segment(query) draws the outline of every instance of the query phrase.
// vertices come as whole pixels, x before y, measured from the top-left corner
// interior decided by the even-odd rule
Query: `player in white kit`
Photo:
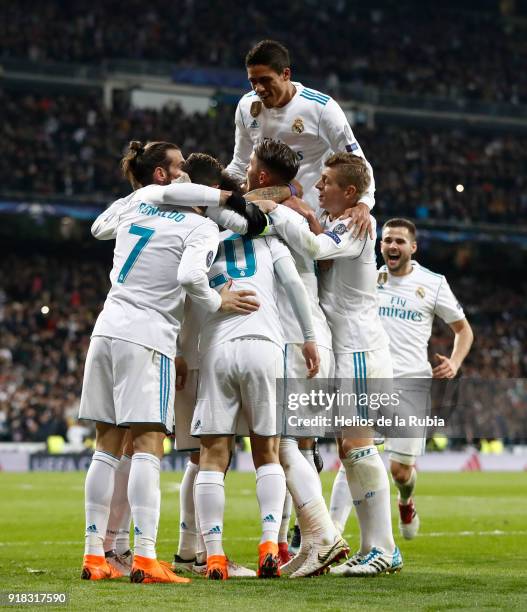
[[[179,499],[180,517],[179,542],[172,566],[176,570],[185,570],[200,575],[206,575],[207,555],[204,541],[199,530],[199,524],[194,501],[194,483],[199,470],[199,439],[190,434],[193,415],[197,397],[199,370],[198,341],[208,312],[187,297],[181,331],[178,340],[178,350],[176,361],[177,391],[175,405],[175,448],[179,451],[190,451],[190,456],[181,483]],[[209,155],[200,153],[193,153],[185,161],[184,169],[193,183],[235,191],[239,189],[239,185],[225,174],[223,167],[216,159]],[[247,220],[226,209],[206,210],[225,225],[245,232],[250,228]],[[256,572],[228,559],[228,577],[256,577]]]
[[[415,224],[405,219],[391,219],[383,225],[381,250],[385,265],[380,268],[378,277],[379,313],[383,326],[390,338],[390,350],[398,389],[402,388],[409,404],[406,408],[416,415],[425,415],[429,402],[429,386],[422,384],[423,379],[455,377],[473,342],[473,333],[460,304],[452,292],[445,277],[430,271],[411,258],[417,249]],[[417,476],[415,468],[416,457],[423,454],[426,440],[425,435],[413,437],[386,437],[385,448],[389,453],[391,474],[399,496],[399,526],[401,534],[407,539],[416,537],[419,527],[419,517],[416,511],[413,496]],[[439,317],[450,326],[455,335],[451,357],[436,354],[437,365],[433,368],[428,360],[427,350],[435,315]],[[343,529],[351,507],[351,499],[343,487],[335,496],[334,508],[335,522]]]
[[[266,138],[278,140],[287,144],[294,150],[300,161],[300,167],[296,178],[303,187],[305,200],[316,210],[318,206],[318,196],[315,186],[322,172],[324,160],[333,152],[347,151],[365,159],[363,152],[353,133],[344,113],[336,101],[326,94],[304,87],[301,83],[291,81],[290,60],[288,50],[277,41],[265,40],[255,45],[246,56],[247,72],[253,91],[242,97],[237,106],[235,117],[236,134],[233,158],[226,171],[241,182],[245,179],[245,173],[253,147]],[[375,188],[371,166],[367,163],[371,180],[358,205],[354,207],[351,216],[361,236],[369,226],[369,213],[374,204],[374,194]]]
[[[317,184],[320,194],[320,206],[325,212],[319,222],[312,212],[305,213],[313,230],[290,222],[290,210],[284,205],[262,206],[263,211],[269,213],[277,231],[287,242],[311,258],[334,260],[332,266],[320,275],[319,295],[321,305],[326,315],[332,333],[336,378],[361,383],[369,378],[392,378],[392,369],[387,337],[379,320],[376,287],[375,241],[368,237],[363,240],[357,239],[339,218],[343,211],[355,205],[369,185],[368,167],[361,158],[347,153],[337,153],[326,160],[322,176]],[[400,570],[402,566],[401,555],[392,538],[388,476],[370,434],[345,431],[338,441],[340,458],[345,467],[361,530],[361,550],[348,562],[330,571],[347,576],[373,575]],[[371,224],[375,229],[375,220],[371,217]]]
[[[112,285],[103,309],[96,322],[86,360],[79,418],[96,421],[97,447],[86,478],[86,518],[85,551],[82,578],[94,580],[121,576],[104,558],[103,545],[114,487],[114,482],[126,428],[130,428],[134,452],[130,469],[128,496],[134,521],[135,551],[131,577],[132,582],[188,582],[157,561],[155,549],[160,505],[159,474],[164,436],[173,429],[174,357],[182,312],[185,291],[207,310],[252,311],[256,308],[237,294],[226,290],[221,297],[209,288],[206,274],[217,250],[219,230],[214,223],[187,209],[178,208],[179,202],[191,206],[217,205],[228,197],[228,193],[202,186],[170,184],[180,176],[183,158],[178,147],[170,143],[156,142],[144,146],[135,140],[123,161],[123,171],[137,189],[127,197],[117,201],[93,223],[92,232],[97,239],[115,239],[114,260],[110,277]]]
[[[287,296],[292,300],[304,334],[303,352],[308,376],[314,376],[318,372],[319,360],[308,299],[288,249],[274,236],[253,239],[226,231],[222,235],[218,256],[209,273],[211,287],[222,287],[231,279],[235,287],[255,290],[261,307],[247,318],[210,313],[200,334],[200,377],[197,402],[192,425],[192,434],[201,437],[200,470],[195,481],[195,496],[201,530],[207,549],[207,574],[210,579],[224,579],[228,577],[227,561],[222,544],[224,498],[224,473],[229,461],[231,435],[235,434],[241,417],[248,423],[256,472],[256,490],[261,512],[262,536],[259,547],[258,577],[264,578],[280,576],[277,537],[285,494],[285,477],[278,458],[278,446],[282,423],[276,400],[276,379],[283,376],[283,335],[278,314],[275,274],[288,289]]]
[[[288,428],[286,419],[285,428],[280,443],[280,460],[286,476],[287,487],[292,494],[302,533],[301,553],[294,558],[290,558],[287,541],[287,531],[291,509],[291,502],[285,504],[278,540],[282,574],[297,578],[320,572],[327,566],[345,557],[349,549],[336,530],[330,518],[323,496],[319,477],[313,462],[308,460],[299,447],[299,440],[311,442],[305,447],[313,448],[310,430],[303,434],[300,428]],[[251,155],[247,172],[246,185],[249,190],[263,189],[268,192],[268,188],[289,183],[295,178],[299,165],[298,157],[288,145],[268,138],[257,145]],[[309,297],[320,359],[320,369],[317,377],[328,380],[333,374],[333,359],[330,329],[319,303],[315,261],[290,247],[295,264]],[[305,379],[305,362],[302,354],[303,338],[302,331],[283,286],[279,283],[277,304],[285,341],[285,379]],[[302,225],[307,223],[300,214],[290,211],[291,220]]]

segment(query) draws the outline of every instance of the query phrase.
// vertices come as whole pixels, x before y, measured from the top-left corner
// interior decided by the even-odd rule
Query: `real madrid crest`
[[[418,287],[416,290],[416,295],[421,298],[424,299],[425,297],[425,291],[423,287]]]
[[[380,272],[378,275],[378,277],[377,282],[378,286],[383,287],[383,285],[387,282],[388,278],[388,273],[386,272]]]
[[[305,129],[304,124],[302,118],[296,118],[293,123],[292,126],[292,131],[297,134],[301,134],[304,130]]]
[[[256,118],[260,113],[262,109],[263,103],[260,101],[253,101],[250,108],[250,113],[253,118]]]

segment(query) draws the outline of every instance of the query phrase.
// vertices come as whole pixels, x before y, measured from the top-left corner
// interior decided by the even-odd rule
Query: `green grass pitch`
[[[126,578],[109,582],[84,582],[79,579],[83,548],[83,473],[43,473],[11,474],[0,474],[0,591],[35,591],[69,592],[69,609],[80,610],[235,610],[297,611],[302,610],[377,610],[518,609],[527,610],[527,479],[525,474],[483,473],[419,474],[417,499],[421,520],[421,535],[410,543],[397,537],[406,565],[400,574],[372,579],[354,579],[326,576],[310,579],[261,581],[254,579],[236,580],[220,583],[197,578],[188,585],[132,585]],[[230,558],[255,568],[259,523],[253,474],[230,473],[226,482],[225,548]],[[181,473],[163,473],[162,478],[162,513],[159,531],[158,551],[160,557],[169,560],[174,552],[178,533],[178,490]],[[356,521],[351,516],[345,534],[353,549],[358,545]],[[323,473],[324,491],[329,496],[333,473]],[[392,497],[396,530],[395,498]]]

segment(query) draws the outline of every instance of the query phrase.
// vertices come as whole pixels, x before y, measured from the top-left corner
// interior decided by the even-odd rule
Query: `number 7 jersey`
[[[115,238],[113,265],[110,275],[111,287],[103,308],[96,322],[92,335],[109,337],[129,341],[155,350],[171,358],[176,354],[176,341],[183,315],[185,291],[178,281],[178,273],[181,263],[182,271],[187,265],[206,274],[216,254],[219,232],[216,224],[186,208],[164,208],[148,202],[149,186],[137,191],[129,197],[117,202],[98,218],[92,229],[93,236],[103,239]]]
[[[230,279],[234,280],[230,290],[253,290],[256,294],[255,299],[261,304],[258,310],[248,315],[234,313],[216,312],[208,315],[200,335],[199,352],[201,356],[211,347],[236,338],[247,337],[268,339],[283,348],[284,344],[283,333],[277,306],[277,282],[274,270],[274,264],[283,257],[292,257],[288,247],[275,236],[270,236],[251,239],[228,230],[221,233],[218,254],[208,273],[210,286],[219,292]]]

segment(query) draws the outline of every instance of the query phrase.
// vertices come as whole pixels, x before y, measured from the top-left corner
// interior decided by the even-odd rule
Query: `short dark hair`
[[[412,236],[414,241],[416,240],[417,236],[417,232],[415,224],[411,221],[407,219],[403,218],[393,218],[385,222],[382,229],[389,228],[397,228],[399,227],[406,228]]]
[[[237,192],[242,192],[241,187],[239,182],[233,177],[224,170],[221,174],[221,179],[219,183],[219,188],[223,190]]]
[[[351,153],[343,152],[338,152],[331,155],[325,162],[325,167],[335,168],[337,172],[337,176],[336,180],[339,186],[343,189],[351,185],[355,186],[359,197],[365,193],[370,184],[371,179],[368,167],[364,159]]]
[[[273,40],[262,40],[255,45],[246,55],[245,63],[246,67],[256,65],[263,65],[268,66],[277,73],[281,74],[285,68],[290,68],[290,59],[288,49],[278,42]]]
[[[193,183],[210,186],[220,184],[222,178],[223,166],[217,159],[210,155],[203,153],[192,153],[186,160],[183,166],[183,170],[188,174]]]
[[[271,139],[264,139],[254,148],[254,153],[258,161],[271,173],[279,180],[287,184],[294,179],[299,169],[300,163],[298,156],[287,144]]]
[[[121,168],[126,179],[128,179],[134,189],[138,189],[152,183],[153,173],[156,167],[161,167],[168,171],[171,162],[167,155],[167,150],[180,150],[180,147],[173,143],[161,141],[155,141],[144,144],[140,141],[130,141],[128,150],[121,161]]]

